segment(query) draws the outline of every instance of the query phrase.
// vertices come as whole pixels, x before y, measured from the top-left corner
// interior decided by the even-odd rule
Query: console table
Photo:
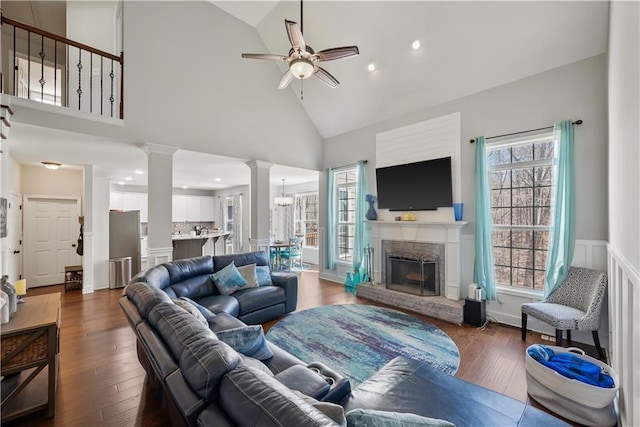
[[[48,418],[55,414],[55,397],[58,366],[57,357],[59,350],[59,337],[61,293],[55,293],[24,298],[24,303],[18,305],[18,309],[13,319],[1,326],[1,368],[1,375],[6,376],[2,382],[1,419],[3,423],[26,414],[46,408]]]

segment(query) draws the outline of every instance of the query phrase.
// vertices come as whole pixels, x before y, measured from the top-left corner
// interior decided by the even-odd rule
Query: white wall
[[[620,376],[621,385],[620,414],[619,425],[640,426],[640,373],[638,362],[640,358],[640,171],[640,124],[639,87],[640,65],[640,3],[612,1],[610,5],[609,60],[608,76],[609,96],[609,253],[609,307],[611,315],[610,362]]]
[[[255,29],[206,2],[124,2],[124,36],[126,101],[125,108],[125,125],[128,137],[170,146],[179,144],[182,149],[248,159],[259,159],[279,164],[317,170],[321,164],[322,140],[293,92],[275,89],[282,75],[276,64],[269,61],[249,61],[241,58],[240,52],[267,51]]]
[[[23,165],[21,169],[22,190],[22,194],[29,195],[79,197],[83,197],[83,171],[80,169],[69,169],[62,167],[57,170],[50,170],[41,165],[36,166],[30,165]]]

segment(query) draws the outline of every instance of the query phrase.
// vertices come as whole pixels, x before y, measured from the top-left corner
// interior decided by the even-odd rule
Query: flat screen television
[[[441,158],[406,164],[377,168],[376,172],[378,207],[386,210],[395,211],[435,210],[439,207],[449,207],[453,206],[452,193],[451,157]]]

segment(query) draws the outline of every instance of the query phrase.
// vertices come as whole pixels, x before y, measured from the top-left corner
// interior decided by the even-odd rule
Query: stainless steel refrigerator
[[[141,238],[140,215],[139,211],[130,211],[116,212],[112,211],[109,215],[109,259],[116,259],[126,257],[131,257],[131,275],[137,274],[141,268]]]

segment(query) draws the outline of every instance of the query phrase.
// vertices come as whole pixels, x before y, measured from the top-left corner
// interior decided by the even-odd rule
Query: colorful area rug
[[[459,365],[459,352],[457,347],[448,335],[433,325],[401,312],[391,309],[373,306],[352,304],[319,307],[293,313],[281,320],[268,331],[267,338],[280,347],[308,363],[316,361],[323,363],[348,377],[351,381],[352,387],[364,381],[388,362],[399,355],[423,361],[449,374],[455,374]]]

